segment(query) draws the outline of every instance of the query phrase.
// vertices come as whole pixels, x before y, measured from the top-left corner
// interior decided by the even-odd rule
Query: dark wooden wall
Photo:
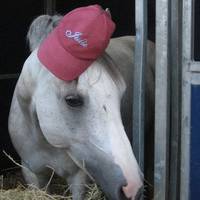
[[[198,61],[200,61],[200,1],[198,0],[199,1],[195,1],[195,18],[194,20],[195,22],[194,25],[195,23],[194,28],[194,59]]]
[[[8,115],[11,101],[15,85],[17,80],[18,74],[21,71],[23,64],[29,53],[28,48],[25,37],[30,23],[32,19],[43,12],[43,1],[38,1],[30,0],[28,1],[23,0],[19,1],[5,1],[0,7],[0,170],[4,170],[15,165],[1,152],[4,150],[9,154],[10,154],[16,159],[18,159],[13,147],[12,147],[8,133],[7,126]]]

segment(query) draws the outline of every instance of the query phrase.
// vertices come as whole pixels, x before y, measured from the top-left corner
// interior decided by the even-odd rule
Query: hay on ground
[[[41,190],[33,186],[25,186],[25,183],[22,176],[20,172],[18,171],[19,172],[11,173],[7,173],[5,176],[1,175],[0,178],[0,200],[72,200],[71,193],[70,195],[69,188],[63,180],[58,177],[55,177],[52,181],[50,186],[51,190],[51,194],[47,193],[45,190],[45,188]],[[100,189],[94,184],[90,184],[92,185],[87,186],[87,191],[85,200],[104,200],[106,199]]]
[[[22,175],[21,172],[20,168],[23,167],[18,163],[9,155],[4,151],[4,154],[17,166],[19,170],[13,170],[15,171],[10,170],[9,169],[7,173],[4,173],[7,175],[0,175],[0,200],[72,200],[72,197],[70,193],[69,186],[60,178],[56,176],[53,171],[51,178],[47,184],[50,188],[51,194],[47,193],[45,188],[41,190],[33,186],[24,186],[26,185]],[[86,186],[87,190],[85,198],[85,200],[106,200],[105,196],[103,194],[96,184],[91,184],[93,185]]]

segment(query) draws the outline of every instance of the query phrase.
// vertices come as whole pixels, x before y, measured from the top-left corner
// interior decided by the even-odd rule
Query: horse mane
[[[99,57],[97,61],[102,64],[102,65],[106,70],[119,89],[121,92],[122,94],[126,88],[126,85],[124,80],[121,74],[118,66],[114,61],[110,55],[106,52],[104,52],[101,57]]]

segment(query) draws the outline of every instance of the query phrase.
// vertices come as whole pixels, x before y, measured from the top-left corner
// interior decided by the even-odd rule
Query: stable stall
[[[132,143],[136,158],[144,174],[144,178],[149,184],[149,196],[154,196],[154,200],[182,200],[197,199],[200,194],[200,152],[199,148],[200,140],[199,130],[200,108],[200,36],[199,21],[200,5],[199,1],[191,0],[156,0],[156,7],[155,1],[141,0],[135,0],[135,5],[133,1],[127,1],[127,6],[121,1],[98,1],[98,3],[106,7],[110,7],[118,27],[113,37],[123,35],[136,34],[135,59],[135,76],[133,84],[133,128]],[[11,98],[17,80],[23,63],[29,53],[25,39],[26,32],[31,21],[37,16],[43,13],[50,14],[58,13],[63,14],[77,7],[97,3],[97,1],[65,1],[46,0],[42,1],[25,1],[12,6],[6,5],[12,11],[11,17],[6,17],[7,13],[1,13],[2,27],[1,37],[2,45],[0,61],[1,67],[0,72],[1,112],[0,121],[1,125],[0,130],[5,133],[8,132],[7,127],[7,120]],[[155,130],[154,135],[149,136],[145,128],[145,86],[144,82],[147,62],[147,44],[149,38],[156,43],[155,88]],[[1,148],[18,159],[11,145],[8,136],[1,139]],[[5,168],[12,163],[2,154],[1,170]],[[12,60],[7,56],[12,56]]]

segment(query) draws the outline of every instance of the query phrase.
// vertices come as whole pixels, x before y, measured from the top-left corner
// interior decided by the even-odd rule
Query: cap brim
[[[76,79],[82,73],[92,64],[93,60],[90,60],[80,59],[73,56],[65,49],[62,46],[59,42],[56,33],[56,29],[50,33],[47,37],[41,44],[38,50],[38,57],[40,61],[49,71],[53,73],[56,77],[65,81],[70,81]]]

